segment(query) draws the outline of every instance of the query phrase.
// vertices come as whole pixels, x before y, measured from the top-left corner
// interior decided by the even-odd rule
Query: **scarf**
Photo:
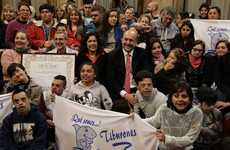
[[[193,68],[195,69],[199,67],[202,61],[201,56],[200,58],[196,58],[194,57],[190,54],[187,56],[189,57],[189,61]]]

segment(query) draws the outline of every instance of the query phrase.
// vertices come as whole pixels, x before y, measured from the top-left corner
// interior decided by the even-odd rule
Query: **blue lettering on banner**
[[[87,117],[87,119],[82,117],[78,116],[78,114],[74,114],[76,115],[73,115],[72,120],[73,124],[81,124],[93,126],[98,126],[100,123],[101,122],[97,123],[96,121],[88,119]]]
[[[132,144],[129,142],[119,142],[117,143],[112,144],[113,147],[124,146],[125,146],[123,150],[129,150],[127,149],[132,147]]]
[[[111,141],[120,140],[124,139],[128,137],[130,137],[137,136],[136,131],[135,129],[133,129],[126,131],[115,132],[112,130],[113,131],[103,130],[100,132],[100,137],[105,139],[105,140],[107,143]]]
[[[230,30],[230,29],[224,28],[220,28],[213,26],[209,26],[208,28],[208,32],[229,32]]]

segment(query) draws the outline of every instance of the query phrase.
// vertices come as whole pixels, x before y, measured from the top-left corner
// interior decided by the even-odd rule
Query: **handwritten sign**
[[[191,23],[192,23],[194,27],[195,39],[203,40],[205,42],[206,46],[206,50],[214,50],[217,42],[222,39],[226,39],[229,40],[230,34],[230,20],[213,20],[195,19],[191,19]]]
[[[139,150],[144,148],[146,150],[157,150],[158,144],[155,138],[153,133],[157,130],[151,126],[143,121],[135,114],[133,118],[126,114],[124,114],[106,110],[102,110],[79,104],[69,100],[62,97],[56,97],[55,106],[53,111],[57,141],[59,149],[70,149],[77,150],[81,149],[88,150],[103,150],[107,149],[118,150]],[[68,110],[64,114],[62,110]]]
[[[45,54],[23,54],[22,61],[22,63],[25,67],[27,72],[33,79],[36,83],[40,85],[44,88],[46,88],[50,87],[52,81],[54,76],[59,75],[64,75],[67,79],[67,85],[71,85],[72,84],[74,80],[75,60],[75,55],[65,55]]]

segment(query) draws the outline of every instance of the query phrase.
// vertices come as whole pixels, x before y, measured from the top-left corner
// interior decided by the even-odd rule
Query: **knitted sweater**
[[[155,115],[153,117],[145,119],[146,121],[156,128],[160,129],[164,134],[165,132],[165,143],[161,142],[159,146],[160,150],[190,150],[193,148],[192,144],[197,138],[200,132],[202,123],[203,117],[202,111],[197,107],[193,107],[188,111],[186,113],[180,114],[175,111],[171,109],[165,104],[163,104],[157,111]]]

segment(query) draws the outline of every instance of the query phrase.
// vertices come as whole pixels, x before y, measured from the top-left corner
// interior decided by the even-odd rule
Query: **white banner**
[[[194,27],[195,37],[195,39],[203,40],[204,41],[206,45],[206,49],[208,50],[212,49],[211,50],[215,49],[215,46],[217,42],[221,39],[225,39],[229,40],[230,34],[230,20],[213,20],[195,19],[191,19],[191,21]]]
[[[36,83],[40,85],[44,88],[46,89],[46,88],[50,87],[54,77],[57,75],[63,75],[66,77],[67,81],[67,87],[71,85],[72,85],[73,81],[74,81],[75,59],[75,55],[65,54],[66,55],[48,54],[23,54],[22,61],[23,66],[25,67],[27,72],[33,79]]]
[[[11,101],[11,92],[10,94],[6,94],[0,95],[0,126],[1,126],[3,119],[11,112],[12,112],[13,105]]]
[[[157,130],[152,126],[142,121],[141,118],[136,115],[133,117],[128,116],[130,115],[110,111],[102,110],[82,105],[66,99],[61,97],[56,97],[54,110],[53,114],[55,125],[55,129],[59,150],[142,150],[157,150],[158,143],[153,133]]]

